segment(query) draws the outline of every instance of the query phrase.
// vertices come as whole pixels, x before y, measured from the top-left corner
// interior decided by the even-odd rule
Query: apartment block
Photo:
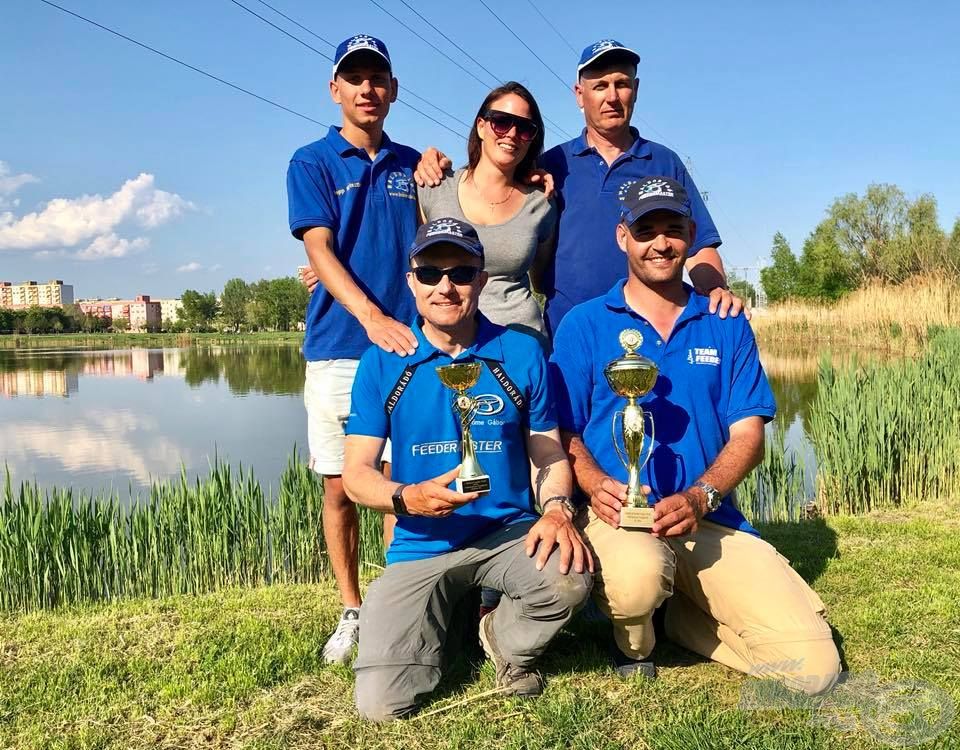
[[[131,300],[112,299],[108,300],[81,300],[78,304],[81,309],[85,313],[112,320],[122,318],[129,320],[131,331],[156,331],[160,329],[162,320],[160,302],[152,300],[149,295],[138,295],[135,299]]]
[[[33,306],[52,307],[60,307],[74,302],[73,286],[64,284],[63,280],[55,279],[44,283],[39,283],[35,281],[27,281],[17,284],[5,281],[0,282],[0,308],[21,309]]]

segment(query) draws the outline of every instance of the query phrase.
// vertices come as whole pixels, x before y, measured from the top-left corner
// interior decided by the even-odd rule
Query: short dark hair
[[[527,103],[531,111],[531,119],[537,126],[537,133],[529,145],[528,152],[515,169],[515,181],[525,181],[536,168],[536,163],[543,150],[545,141],[543,117],[535,99],[528,89],[518,82],[510,81],[491,91],[484,99],[473,121],[467,143],[468,165],[471,171],[475,169],[480,159],[482,144],[475,124],[488,111],[494,101],[509,94],[517,95]]]
[[[636,77],[637,65],[634,54],[626,50],[615,50],[602,55],[579,72],[578,79],[582,79],[586,74],[595,73],[617,67],[629,67],[633,69],[632,77]]]

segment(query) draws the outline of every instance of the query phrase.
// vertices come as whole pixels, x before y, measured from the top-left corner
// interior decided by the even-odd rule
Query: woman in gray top
[[[532,334],[546,346],[545,328],[540,307],[532,294],[529,273],[535,280],[552,252],[557,213],[552,201],[546,199],[542,190],[527,184],[544,144],[544,125],[538,105],[530,92],[519,83],[509,82],[490,92],[481,105],[467,143],[468,165],[448,175],[438,186],[418,188],[421,221],[451,216],[475,226],[484,248],[485,265],[489,278],[479,301],[481,312],[492,322]]]

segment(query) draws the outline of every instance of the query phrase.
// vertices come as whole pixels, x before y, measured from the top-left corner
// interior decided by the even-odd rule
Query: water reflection
[[[156,375],[182,377],[189,386],[198,387],[203,384],[225,382],[231,394],[245,395],[253,392],[267,394],[299,394],[303,391],[304,363],[298,347],[290,345],[247,347],[200,347],[181,349],[141,349],[106,351],[0,351],[0,395],[11,398],[21,396],[67,396],[78,391],[80,376],[105,377],[133,377],[143,381],[151,381]]]
[[[0,351],[0,411],[3,427],[0,431],[0,482],[4,465],[11,472],[14,483],[35,480],[44,486],[60,486],[95,491],[114,488],[126,497],[128,487],[137,493],[149,487],[151,481],[177,477],[182,466],[189,476],[206,474],[214,455],[231,464],[252,468],[265,485],[276,481],[295,445],[305,446],[305,416],[302,400],[304,361],[297,345],[271,345],[101,351]]]

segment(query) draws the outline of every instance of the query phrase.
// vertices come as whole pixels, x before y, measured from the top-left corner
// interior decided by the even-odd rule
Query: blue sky
[[[174,295],[186,288],[218,289],[234,275],[252,280],[292,273],[304,255],[287,230],[284,179],[287,160],[296,147],[323,135],[326,129],[221,86],[34,0],[7,0],[0,25],[0,280],[64,278],[79,296]],[[773,232],[784,231],[796,251],[834,197],[880,182],[896,183],[912,197],[928,191],[938,199],[941,224],[949,229],[960,212],[960,158],[957,144],[960,56],[955,35],[960,19],[956,4],[943,2],[670,3],[650,4],[531,0],[576,48],[612,35],[641,52],[640,95],[635,123],[644,134],[692,158],[693,172],[725,241],[721,251],[730,266],[751,265],[768,253]],[[330,63],[241,10],[229,0],[137,0],[58,0],[62,5],[326,124],[340,121],[327,93]],[[387,41],[401,85],[468,123],[488,89],[443,58],[367,0],[336,3],[270,0],[271,4],[334,43],[357,32],[371,33]],[[583,125],[571,93],[478,3],[406,0],[499,78],[521,80],[533,90],[546,115],[572,136]],[[573,81],[577,55],[539,18],[527,0],[485,0],[566,81]],[[461,161],[465,140],[397,104],[387,124],[391,138],[418,147],[434,143]],[[484,80],[493,81],[396,0],[377,0]],[[329,55],[332,48],[284,21],[255,0],[239,0]],[[461,133],[467,128],[408,98]],[[562,139],[548,132],[548,147]]]

